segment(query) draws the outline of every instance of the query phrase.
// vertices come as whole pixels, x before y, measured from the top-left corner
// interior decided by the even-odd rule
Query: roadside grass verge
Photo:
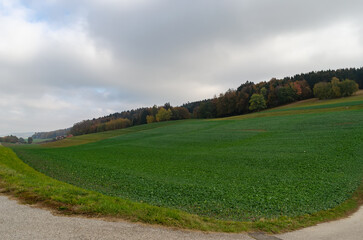
[[[304,227],[310,226],[325,221],[333,220],[344,217],[353,212],[362,204],[363,196],[363,183],[354,194],[352,198],[332,209],[311,214],[292,218],[286,217],[282,217],[275,219],[261,219],[251,222],[224,221],[190,214],[177,210],[153,206],[143,203],[138,203],[115,197],[106,196],[97,192],[85,190],[63,182],[58,181],[36,171],[21,161],[11,149],[0,146],[0,188],[2,193],[15,196],[25,203],[37,203],[41,205],[58,211],[58,213],[69,214],[80,214],[92,217],[105,217],[118,218],[135,222],[140,222],[165,226],[204,231],[227,232],[243,232],[262,231],[272,233],[276,233],[294,230]]]

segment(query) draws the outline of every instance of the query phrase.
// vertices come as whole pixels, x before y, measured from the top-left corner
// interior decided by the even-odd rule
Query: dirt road
[[[108,222],[100,220],[74,217],[56,216],[46,210],[18,204],[16,200],[10,200],[5,196],[0,196],[0,240],[28,240],[32,239],[43,240],[62,240],[67,239],[78,240],[99,240],[103,239],[112,240],[164,240],[205,240],[209,239],[228,240],[249,240],[254,239],[245,234],[208,234],[199,232],[195,232],[175,230],[158,227],[148,226],[123,222]]]
[[[363,240],[363,206],[355,213],[351,216],[347,218],[336,221],[319,224],[316,226],[310,227],[300,230],[280,235],[276,236],[284,240],[331,240]]]
[[[279,235],[271,236],[260,234],[228,234],[206,233],[189,231],[175,230],[166,228],[142,225],[125,222],[109,222],[97,219],[92,219],[76,217],[56,216],[47,210],[36,208],[26,205],[19,204],[16,200],[12,200],[5,196],[0,196],[0,240],[28,240],[32,239],[43,240],[59,240],[63,239],[82,240],[104,239],[111,240],[115,239],[120,240],[206,240],[251,240],[255,239],[260,240],[276,240],[280,239],[285,240],[328,240],[332,239],[337,240],[363,240],[363,207],[356,213],[348,218],[333,222],[320,224],[316,226],[289,233]]]

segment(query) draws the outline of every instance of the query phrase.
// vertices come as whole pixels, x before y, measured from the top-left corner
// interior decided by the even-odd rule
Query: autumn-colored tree
[[[212,102],[215,106],[215,110],[216,110],[215,114],[211,114],[219,117],[230,116],[238,114],[237,109],[237,105],[239,100],[238,97],[239,94],[242,93],[241,96],[244,96],[244,91],[238,91],[231,89],[230,89],[225,93],[223,94],[221,93],[218,98],[214,98]],[[245,89],[247,88],[242,88]]]
[[[115,119],[110,121],[105,124],[105,129],[106,131],[120,129],[130,127],[132,124],[130,120],[128,119],[118,118],[120,119]]]
[[[290,85],[292,89],[294,89],[297,95],[300,96],[302,95],[302,87],[299,82],[300,81],[294,81],[296,82],[291,82]]]
[[[149,115],[146,117],[147,123],[147,124],[155,122],[155,117],[151,115]]]
[[[236,113],[239,114],[243,114],[248,112],[248,108],[249,100],[248,102],[249,96],[247,93],[241,91],[237,93],[236,104]]]
[[[338,79],[339,78],[333,77],[331,81],[332,92],[332,96],[331,97],[333,98],[337,98],[341,97],[340,80]]]
[[[191,116],[189,110],[184,107],[173,107],[171,108],[172,114],[171,120],[190,119]]]
[[[300,98],[301,100],[303,99],[307,99],[312,97],[313,96],[312,91],[307,81],[305,80],[299,80],[301,81],[297,81],[300,86],[301,90]]]
[[[167,121],[171,119],[172,113],[170,109],[166,110],[165,108],[161,107],[158,111],[156,115],[156,121],[159,122],[163,121]]]
[[[255,110],[259,111],[266,108],[266,102],[263,96],[264,95],[258,94],[253,94],[249,102],[250,104],[249,108],[251,111],[255,111]]]

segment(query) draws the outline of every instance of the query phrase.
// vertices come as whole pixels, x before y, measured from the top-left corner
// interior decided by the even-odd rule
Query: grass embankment
[[[362,199],[362,187],[352,195],[362,181],[363,173],[363,105],[348,107],[343,105],[321,109],[304,109],[278,112],[253,114],[216,121],[183,121],[172,124],[143,126],[150,129],[146,129],[88,144],[64,148],[13,148],[22,159],[38,170],[60,180],[105,194],[84,190],[49,178],[26,166],[9,150],[8,157],[0,157],[1,170],[0,175],[7,189],[22,196],[37,196],[40,200],[61,205],[70,212],[116,216],[132,220],[193,229],[234,232],[255,230],[274,231],[290,230],[343,216],[357,207]],[[13,165],[6,160],[11,155]],[[348,104],[352,101],[342,100]]]

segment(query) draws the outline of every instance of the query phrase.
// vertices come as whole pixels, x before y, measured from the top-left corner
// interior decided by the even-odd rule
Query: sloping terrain
[[[350,98],[322,101],[311,100],[264,112],[216,120],[195,120],[159,123],[111,132],[78,137],[51,145],[35,148],[17,147],[13,149],[23,161],[42,173],[62,181],[107,195],[174,209],[178,209],[191,213],[224,220],[253,221],[263,218],[276,218],[282,216],[296,217],[305,214],[310,214],[335,207],[351,197],[353,193],[361,183],[363,175],[363,97],[361,94]]]

